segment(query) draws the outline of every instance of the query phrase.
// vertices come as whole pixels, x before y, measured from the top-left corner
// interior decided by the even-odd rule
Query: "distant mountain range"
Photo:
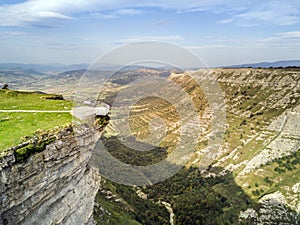
[[[31,64],[11,63],[0,63],[0,70],[11,70],[26,71],[30,70],[32,71],[44,73],[55,72],[63,72],[73,70],[87,69],[89,65],[87,64],[75,64],[71,65],[57,64]]]
[[[89,66],[89,64],[74,64],[70,65],[60,64],[32,64],[12,63],[0,63],[0,71],[6,70],[10,70],[19,71],[26,73],[34,74],[51,73],[51,72],[56,73],[60,73],[68,71],[83,70],[87,69]],[[227,66],[219,66],[225,68],[240,68],[247,67],[258,68],[281,67],[300,67],[300,60],[284,60],[286,61],[266,62],[262,62],[250,64],[243,64]],[[99,70],[112,70],[122,68],[121,66],[114,65],[116,66],[110,65],[112,66],[103,66],[99,67]],[[131,70],[140,69],[146,67],[135,65],[137,66],[132,66],[123,68],[125,70]],[[196,68],[186,68],[189,69],[198,69]],[[168,69],[166,68],[160,68],[163,69]]]
[[[300,67],[300,60],[283,60],[285,61],[267,62],[262,62],[250,64],[244,64],[228,66],[222,67],[225,68],[244,68],[248,67],[257,68],[262,68],[279,67]]]

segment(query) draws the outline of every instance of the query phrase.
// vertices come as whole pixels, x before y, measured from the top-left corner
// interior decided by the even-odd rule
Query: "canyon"
[[[187,225],[191,206],[199,204],[194,198],[201,196],[204,203],[207,199],[196,190],[204,187],[223,204],[220,210],[232,213],[232,217],[224,217],[235,224],[251,221],[247,224],[275,224],[279,222],[298,224],[300,211],[299,186],[299,174],[300,168],[298,163],[300,138],[299,127],[299,111],[300,92],[299,88],[300,70],[295,68],[279,69],[261,69],[244,68],[240,69],[213,69],[211,72],[216,78],[224,95],[226,110],[225,132],[222,144],[209,169],[198,172],[203,155],[208,155],[207,142],[211,129],[210,124],[212,117],[211,111],[213,107],[209,105],[204,93],[192,79],[190,75],[194,71],[187,71],[183,73],[173,73],[167,78],[183,87],[194,103],[201,122],[201,134],[194,153],[187,165],[177,176],[152,187],[142,187],[139,195],[131,190],[137,187],[124,187],[110,182],[100,175],[98,169],[89,164],[97,140],[101,138],[114,146],[119,146],[111,136],[116,136],[118,118],[112,119],[107,127],[80,126],[76,128],[64,128],[52,135],[55,139],[46,145],[44,151],[37,152],[22,160],[18,159],[16,152],[27,144],[13,147],[1,153],[0,160],[1,179],[0,188],[1,193],[0,224],[112,224],[112,221],[128,220],[135,224],[148,224],[145,219],[149,214],[142,215],[130,198],[154,212],[153,207],[159,208],[155,218],[159,218],[157,224],[178,224],[184,220]],[[154,117],[165,121],[167,134],[158,147],[162,149],[174,146],[178,143],[178,117],[173,106],[157,98],[147,98],[132,107],[131,122],[134,135],[142,141],[152,131],[157,131],[147,144],[153,144],[152,138],[163,135],[157,130],[148,127]],[[130,76],[124,76],[124,82],[109,80],[103,98],[112,99],[115,94],[127,85],[126,80]],[[133,163],[134,159],[112,147],[112,151],[116,156],[121,155],[126,162]],[[122,215],[115,215],[116,208],[121,211]],[[215,218],[223,218],[221,213]],[[131,193],[129,199],[127,193]],[[187,134],[189,129],[184,130]]]

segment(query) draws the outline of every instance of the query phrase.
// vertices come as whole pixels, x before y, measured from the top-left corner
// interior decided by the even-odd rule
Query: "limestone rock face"
[[[300,220],[299,214],[295,212],[290,211],[286,204],[286,200],[284,196],[278,191],[271,194],[265,196],[260,199],[260,207],[257,211],[251,208],[250,208],[243,212],[240,211],[239,222],[243,224],[255,224],[259,225],[270,224],[287,224],[285,225],[294,224],[299,224]]]
[[[45,150],[31,156],[23,163],[15,163],[14,154],[8,153],[0,163],[0,191],[1,195],[0,202],[0,225],[12,225],[16,224],[29,225],[68,224],[76,225],[87,224],[93,212],[94,199],[99,187],[101,178],[97,171],[88,164],[95,142],[100,136],[101,132],[87,129],[75,135],[70,131],[63,130],[59,133],[56,141],[46,146]]]

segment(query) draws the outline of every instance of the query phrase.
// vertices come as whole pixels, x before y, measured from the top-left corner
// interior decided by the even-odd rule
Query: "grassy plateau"
[[[56,113],[42,112],[0,112],[0,152],[21,142],[23,137],[29,136],[33,135],[36,130],[40,129],[45,130],[54,128],[72,122],[72,116],[68,113],[62,113],[54,112]],[[0,90],[0,110],[50,110],[48,111],[57,110],[70,110],[72,107],[72,102],[70,101],[58,99],[56,95],[50,95],[42,93],[30,92],[23,92],[8,90]]]

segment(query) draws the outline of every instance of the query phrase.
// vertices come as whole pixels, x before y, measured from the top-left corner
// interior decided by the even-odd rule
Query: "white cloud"
[[[176,35],[172,36],[140,36],[132,37],[122,40],[121,40],[114,44],[124,44],[140,42],[147,41],[179,41],[183,40],[183,37]]]
[[[272,37],[261,40],[262,43],[281,44],[284,43],[292,44],[293,43],[299,43],[300,45],[300,31],[292,31],[290,32],[283,32],[279,33]]]
[[[273,37],[266,38],[262,40],[261,40],[257,43],[263,46],[273,47],[275,49],[293,49],[295,50],[300,48],[300,31],[291,31],[293,32],[288,32],[278,33],[278,34],[273,36]],[[298,52],[298,59],[299,57],[299,50]]]
[[[96,12],[98,13],[91,13],[90,15],[97,18],[104,19],[115,19],[119,18],[119,16],[115,14],[107,14]]]
[[[230,47],[229,45],[215,44],[210,44],[208,45],[191,46],[186,46],[187,49],[194,50],[204,49],[213,48],[226,48]]]
[[[118,11],[117,9],[116,14],[121,15],[137,15],[143,13],[139,10],[133,9],[121,9],[119,10]]]
[[[27,33],[20,31],[8,31],[3,33],[6,35],[13,36],[21,36]]]
[[[231,18],[232,19],[225,19],[217,21],[217,23],[222,24],[226,24],[231,23],[235,20]]]
[[[265,38],[258,38],[252,37],[248,39],[242,38],[230,38],[222,40],[219,40],[211,38],[211,40],[209,43],[205,43],[201,45],[187,46],[185,47],[191,50],[207,50],[212,49],[215,51],[221,49],[235,49],[260,49],[264,51],[267,49],[288,49],[293,48],[295,49],[300,47],[300,29],[299,31],[283,32],[278,33],[272,36]]]
[[[204,8],[192,8],[190,9],[179,10],[176,12],[181,13],[191,13],[205,11],[207,10]]]
[[[42,12],[38,12],[37,15],[42,18],[51,18],[66,19],[71,19],[71,17],[64,15],[60,13],[48,11],[40,11]]]
[[[75,14],[79,12],[87,13],[96,15],[100,18],[107,19],[118,18],[124,15],[137,15],[142,13],[143,7],[157,7],[165,9],[172,9],[179,13],[195,13],[203,11],[211,11],[222,15],[227,16],[217,22],[221,24],[234,23],[241,26],[251,26],[260,24],[262,21],[279,25],[291,25],[300,23],[300,4],[299,0],[291,0],[287,1],[273,0],[264,1],[258,0],[249,1],[245,0],[200,0],[188,0],[184,1],[180,0],[163,0],[159,1],[137,0],[29,0],[23,3],[9,4],[0,6],[0,26],[17,26],[26,23],[35,22],[51,18],[60,19],[69,19],[76,16]]]
[[[271,0],[269,1],[263,1],[257,2],[250,7],[235,11],[229,18],[218,21],[218,23],[224,24],[227,23],[234,23],[240,26],[254,26],[258,25],[263,22],[284,26],[297,24],[300,23],[300,2],[295,0],[285,1]]]
[[[289,38],[296,39],[300,39],[300,31],[290,31],[292,32],[287,32],[279,33],[279,36],[283,38]]]
[[[22,3],[15,4],[9,5],[5,5],[0,8],[0,25],[5,26],[17,26],[22,24],[26,22],[34,22],[39,21],[45,19],[53,18],[58,19],[70,19],[70,17],[64,14],[64,10],[61,10],[61,4],[58,4],[58,1],[50,1],[33,0]]]
[[[110,11],[109,13],[97,12],[93,12],[89,14],[97,18],[106,19],[116,19],[120,17],[121,16],[127,15],[130,16],[137,15],[142,13],[142,11],[134,9],[120,9],[118,10]]]

